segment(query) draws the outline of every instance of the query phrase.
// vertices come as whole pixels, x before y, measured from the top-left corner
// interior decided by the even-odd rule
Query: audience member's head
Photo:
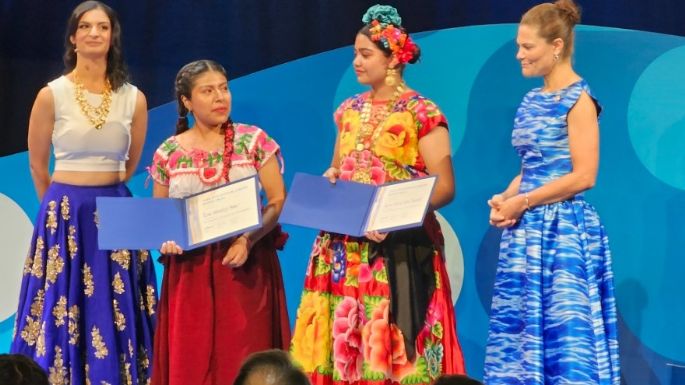
[[[48,379],[46,374],[41,367],[30,358],[20,354],[0,354],[0,384],[5,385],[48,385]]]
[[[305,374],[293,365],[288,354],[281,350],[269,350],[261,352],[254,353],[247,358],[243,363],[236,379],[233,385],[310,385],[309,380]]]
[[[432,385],[482,385],[481,382],[464,375],[443,375],[438,378]]]

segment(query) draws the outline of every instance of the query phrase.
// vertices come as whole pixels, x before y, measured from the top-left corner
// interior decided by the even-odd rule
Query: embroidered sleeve
[[[420,139],[429,133],[435,128],[439,126],[443,126],[447,128],[448,124],[445,116],[436,104],[429,99],[420,96],[409,101],[407,108],[411,110],[417,122],[418,138]]]
[[[283,172],[284,164],[280,151],[280,147],[276,141],[272,138],[263,130],[255,127],[256,128],[253,139],[252,158],[254,161],[254,166],[258,171],[273,155],[277,156],[277,160],[279,161],[281,172]]]
[[[169,173],[168,162],[170,154],[176,150],[178,146],[174,141],[168,140],[162,143],[154,153],[152,163],[148,170],[151,178],[156,182],[167,187],[169,184]]]
[[[333,118],[336,125],[338,129],[338,131],[340,131],[342,122],[343,113],[352,106],[355,99],[358,99],[355,97],[347,99],[341,103],[335,111],[333,115]]]

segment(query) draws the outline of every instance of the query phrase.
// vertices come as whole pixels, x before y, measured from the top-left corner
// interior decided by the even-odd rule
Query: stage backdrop
[[[685,216],[685,106],[685,37],[581,25],[577,32],[576,68],[588,81],[604,108],[601,118],[601,165],[596,187],[586,196],[598,209],[608,231],[612,248],[620,321],[621,357],[626,385],[683,384],[679,365],[685,364],[684,238],[682,220]],[[492,289],[500,232],[488,226],[487,198],[505,188],[520,166],[509,141],[514,113],[524,93],[540,81],[523,79],[515,57],[515,24],[504,24],[447,29],[415,35],[423,50],[422,63],[408,68],[405,76],[410,86],[436,101],[448,117],[457,183],[456,201],[439,211],[447,242],[447,258],[456,304],[458,330],[470,374],[481,379]],[[296,171],[320,174],[329,163],[336,130],[330,114],[343,99],[361,90],[351,69],[352,50],[349,46],[293,61],[231,80],[234,120],[263,126],[281,145],[285,160],[285,178],[288,184]],[[23,263],[38,205],[29,176],[26,151],[0,158],[0,168],[6,172],[0,190],[0,243],[4,248],[0,266],[0,350],[6,351],[11,337]],[[290,316],[294,319],[314,231],[285,226],[291,237],[281,256]],[[173,133],[176,117],[174,104],[170,103],[151,109],[148,136],[141,165],[129,185],[137,196],[150,196],[145,170],[158,143]]]

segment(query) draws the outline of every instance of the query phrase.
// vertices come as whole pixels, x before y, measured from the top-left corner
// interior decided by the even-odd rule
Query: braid
[[[234,124],[230,117],[222,126],[222,130],[224,131],[224,137],[223,172],[223,177],[224,181],[229,182],[229,173],[231,166],[231,159],[234,151],[234,147],[233,143],[235,132],[234,128]]]
[[[188,120],[187,116],[189,112],[185,106],[182,99],[183,96],[189,99],[190,95],[191,82],[189,78],[189,68],[186,66],[179,72],[176,78],[175,89],[177,100],[177,106],[179,117],[176,126],[176,135],[181,134],[189,129]]]

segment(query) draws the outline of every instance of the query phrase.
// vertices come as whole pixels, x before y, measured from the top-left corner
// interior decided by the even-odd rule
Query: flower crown
[[[406,64],[414,58],[417,50],[417,46],[401,26],[402,20],[397,11],[394,7],[385,5],[374,5],[367,10],[362,19],[365,24],[370,25],[369,31],[371,36],[371,40],[375,42],[380,42],[384,47],[392,52],[401,64]]]

